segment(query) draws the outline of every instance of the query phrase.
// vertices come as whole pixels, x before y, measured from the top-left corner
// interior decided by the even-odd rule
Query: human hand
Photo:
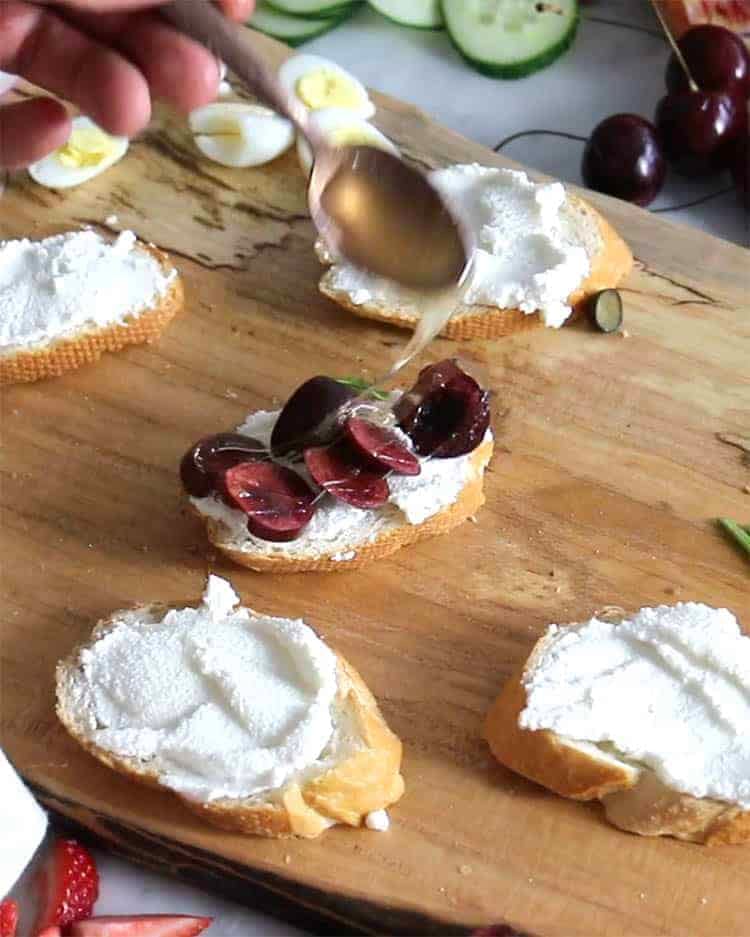
[[[131,136],[142,130],[150,119],[152,98],[159,98],[186,112],[214,100],[219,82],[219,63],[207,50],[166,23],[155,8],[165,0],[0,0],[0,70],[11,72],[75,104],[88,116],[109,133]],[[70,119],[63,105],[51,98],[38,98],[0,107],[0,169],[16,169],[32,163],[66,142],[70,133]],[[225,15],[241,22],[250,18],[256,0],[218,0]]]

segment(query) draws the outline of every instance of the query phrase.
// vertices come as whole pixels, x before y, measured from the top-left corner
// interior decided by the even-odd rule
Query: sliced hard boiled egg
[[[227,167],[242,168],[262,165],[276,158],[288,149],[294,141],[294,129],[292,123],[269,109],[255,105],[236,102],[218,102],[195,110],[190,114],[189,123],[197,146],[206,157]]]
[[[279,71],[279,79],[286,89],[295,95],[300,102],[311,112],[326,108],[341,108],[351,111],[365,119],[375,114],[375,108],[361,82],[343,68],[320,56],[304,54],[291,57],[283,63]]]
[[[337,108],[329,108],[318,111],[311,115],[311,120],[315,123],[331,146],[347,146],[366,145],[385,150],[399,155],[398,149],[388,138],[369,122],[348,110]],[[313,159],[312,151],[306,139],[300,134],[297,138],[297,150],[300,163],[307,176],[312,169]]]
[[[127,138],[109,135],[87,117],[79,116],[72,120],[72,131],[68,140],[64,145],[30,166],[28,171],[32,178],[39,184],[52,189],[67,189],[81,184],[100,174],[120,160],[128,150],[129,142]]]

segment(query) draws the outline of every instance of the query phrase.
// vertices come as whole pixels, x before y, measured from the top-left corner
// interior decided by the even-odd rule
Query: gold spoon
[[[251,31],[228,20],[207,0],[177,0],[163,8],[163,15],[180,30],[208,47],[267,105],[290,119],[310,143],[315,159],[307,191],[312,220],[331,251],[363,269],[420,292],[435,292],[458,287],[467,270],[474,248],[468,232],[452,214],[424,175],[391,153],[368,146],[330,147],[300,101],[283,87],[256,47]],[[420,350],[412,340],[408,360],[401,356],[400,367]],[[420,330],[431,337],[440,329],[433,324]],[[443,322],[449,317],[448,303],[444,303]]]

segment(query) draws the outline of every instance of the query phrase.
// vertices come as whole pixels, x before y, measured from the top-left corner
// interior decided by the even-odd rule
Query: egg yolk
[[[349,128],[341,128],[328,135],[328,139],[331,145],[335,147],[352,146],[371,146],[377,148],[383,148],[382,141],[362,128],[356,127]]]
[[[360,104],[360,96],[357,86],[345,76],[331,70],[319,69],[309,72],[301,77],[296,84],[296,91],[298,96],[305,105],[312,110],[330,107],[354,109]]]
[[[85,128],[74,130],[66,144],[57,151],[56,157],[60,163],[69,168],[79,168],[97,166],[112,152],[114,145],[112,139],[105,133],[97,128]]]

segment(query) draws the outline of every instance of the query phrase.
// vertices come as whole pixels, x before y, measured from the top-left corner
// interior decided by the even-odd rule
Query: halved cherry
[[[271,448],[274,455],[279,456],[314,445],[320,445],[332,441],[339,429],[337,414],[341,407],[356,396],[356,390],[351,386],[325,376],[317,376],[303,383],[290,397],[280,413],[272,433]]]
[[[415,455],[392,430],[359,417],[350,417],[345,424],[347,437],[359,454],[385,471],[391,471],[397,474],[413,476],[421,474],[421,466],[419,460]]]
[[[257,459],[261,460],[269,457],[268,449],[256,439],[237,433],[227,432],[204,437],[192,446],[184,455],[180,465],[180,478],[187,493],[195,497],[207,497],[212,491],[221,490],[221,482],[224,472],[232,466]]]
[[[305,450],[304,459],[309,472],[316,483],[339,500],[358,508],[376,508],[386,503],[389,496],[389,488],[382,471],[365,462],[346,439],[325,447],[312,447]]]
[[[483,390],[476,381],[462,370],[454,360],[448,359],[423,369],[413,388],[401,397],[394,408],[400,426],[411,439],[418,455],[430,455],[437,458],[452,458],[472,452],[482,441],[490,423],[489,393]]]
[[[264,540],[279,542],[290,541],[299,536],[314,515],[315,493],[305,481],[291,469],[271,462],[244,462],[228,469],[224,475],[224,487],[232,505],[243,511],[248,517],[247,525],[250,532]]]

